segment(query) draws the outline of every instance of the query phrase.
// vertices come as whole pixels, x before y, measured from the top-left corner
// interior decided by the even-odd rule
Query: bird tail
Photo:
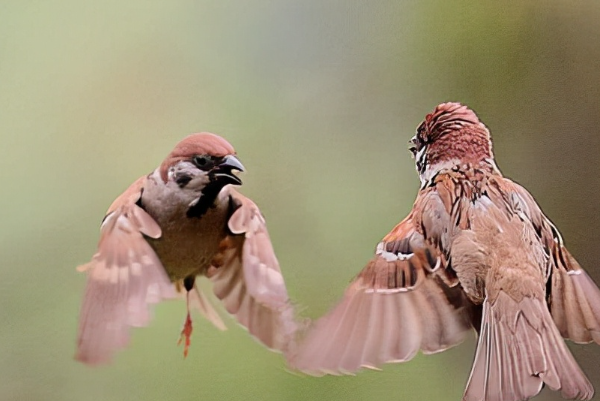
[[[213,304],[200,287],[198,281],[196,281],[194,287],[194,291],[190,291],[190,301],[192,305],[196,307],[201,314],[217,328],[222,331],[227,330],[227,328],[221,317],[215,308]]]
[[[593,387],[572,356],[555,324],[543,298],[525,297],[518,301],[501,291],[496,299],[490,302],[487,298],[483,305],[482,322],[475,359],[463,399],[465,401],[515,401],[526,400],[538,394],[544,384],[553,390],[560,390],[565,399],[589,400],[593,395]]]

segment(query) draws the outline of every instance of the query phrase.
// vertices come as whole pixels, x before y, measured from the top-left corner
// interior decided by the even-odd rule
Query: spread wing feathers
[[[235,209],[228,223],[231,234],[221,243],[220,250],[207,274],[213,282],[215,295],[222,300],[228,312],[234,315],[240,324],[247,328],[250,333],[269,348],[286,352],[292,344],[292,340],[297,328],[293,307],[288,297],[286,286],[267,231],[264,218],[255,204],[230,188],[230,199]]]
[[[425,353],[440,352],[460,343],[471,328],[467,303],[455,278],[447,271],[443,255],[425,244],[423,236],[417,232],[411,214],[386,237],[391,242],[383,242],[378,246],[376,255],[350,285],[340,303],[314,324],[289,360],[291,366],[306,373],[317,376],[328,374],[347,374],[355,372],[362,367],[375,368],[387,362],[403,362],[412,359],[420,348]]]
[[[575,361],[554,324],[543,299],[524,297],[519,303],[503,292],[500,292],[492,304],[489,300],[484,301],[482,324],[477,350],[470,377],[465,392],[463,401],[515,401],[526,400],[538,394],[544,384],[553,390],[561,390],[563,397],[569,399],[587,400],[593,396],[593,388]]]
[[[551,265],[548,301],[552,316],[562,336],[578,343],[600,342],[600,289],[571,255],[565,247],[559,232],[549,219],[545,216],[531,195],[522,187],[507,180],[512,185],[509,202],[521,218],[530,220],[539,236],[543,242]]]
[[[77,269],[87,271],[88,277],[80,317],[76,359],[87,364],[99,364],[109,362],[116,350],[126,346],[129,338],[129,328],[148,325],[150,318],[149,305],[157,303],[163,299],[175,297],[175,290],[157,256],[143,236],[158,238],[161,234],[160,228],[150,215],[133,202],[110,207],[112,211],[105,217],[101,229],[101,235],[97,252],[89,263]]]

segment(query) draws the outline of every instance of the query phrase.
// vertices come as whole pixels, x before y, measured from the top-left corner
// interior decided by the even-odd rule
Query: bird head
[[[441,170],[466,163],[477,165],[486,164],[496,169],[493,156],[491,139],[489,130],[479,119],[473,110],[459,103],[450,102],[438,105],[431,113],[426,115],[425,119],[417,128],[416,133],[410,141],[410,149],[415,159],[416,167],[422,182],[427,182]]]
[[[213,188],[217,187],[221,188],[228,184],[239,185],[243,183],[234,171],[244,171],[244,167],[236,156],[234,148],[225,139],[210,133],[197,133],[188,136],[178,143],[160,166],[160,175],[165,184],[173,180],[180,188],[193,189],[201,189],[209,185]]]

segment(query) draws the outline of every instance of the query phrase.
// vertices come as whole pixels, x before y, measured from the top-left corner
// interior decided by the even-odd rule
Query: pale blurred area
[[[498,162],[503,172],[528,188],[561,231],[570,250],[596,281],[600,283],[600,1],[492,2],[460,1],[378,2],[336,1],[73,1],[50,2],[14,0],[0,4],[0,170],[2,177],[0,245],[0,400],[460,400],[467,379],[474,350],[474,339],[438,356],[418,356],[409,363],[385,366],[383,372],[365,371],[354,377],[311,378],[288,372],[280,355],[268,352],[228,317],[229,331],[220,332],[196,315],[191,352],[185,361],[176,341],[186,313],[183,300],[159,305],[151,327],[134,331],[130,345],[109,367],[89,368],[73,361],[78,311],[86,277],[74,268],[88,261],[95,251],[101,218],[112,200],[136,178],[153,170],[179,139],[192,132],[211,131],[226,137],[235,147],[246,168],[242,192],[255,200],[264,213],[292,297],[306,316],[319,317],[340,297],[346,285],[370,258],[378,240],[409,211],[419,185],[407,144],[420,120],[441,101],[456,100],[470,105],[491,128]],[[570,347],[600,393],[600,346],[592,345]],[[544,390],[538,400],[559,400],[560,395]]]

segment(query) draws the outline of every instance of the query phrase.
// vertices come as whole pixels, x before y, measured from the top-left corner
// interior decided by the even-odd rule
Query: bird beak
[[[410,145],[409,150],[412,154],[414,158],[417,152],[416,144],[417,142],[416,136],[413,136],[409,142]]]
[[[215,167],[213,171],[213,175],[217,180],[227,183],[225,184],[241,185],[242,183],[241,179],[236,175],[232,172],[235,170],[243,172],[245,171],[244,167],[240,161],[233,155],[229,155],[224,157],[222,161],[217,165]]]

